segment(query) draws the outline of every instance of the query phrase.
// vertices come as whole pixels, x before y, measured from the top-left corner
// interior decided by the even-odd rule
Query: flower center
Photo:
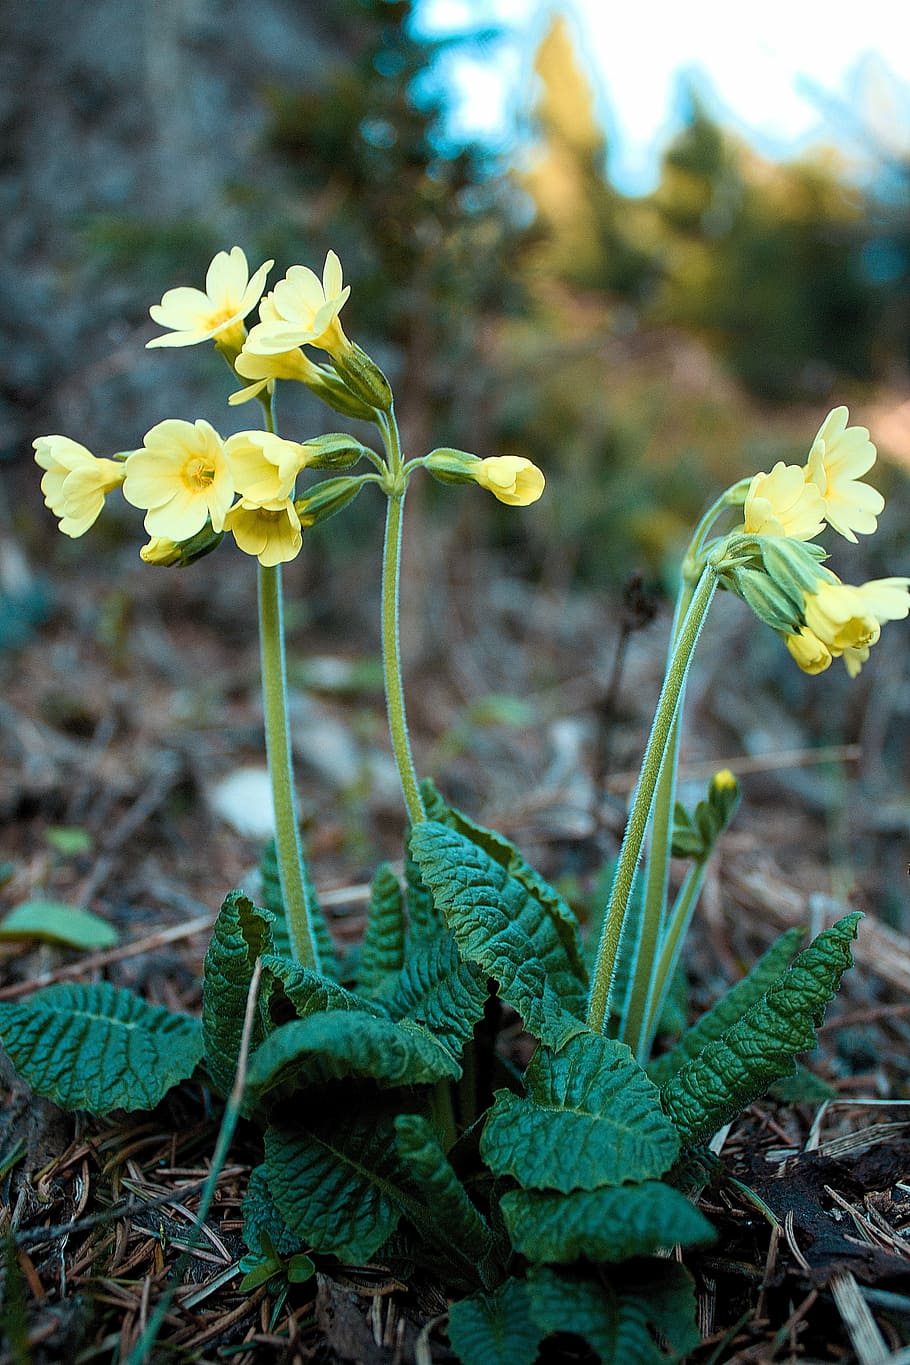
[[[205,491],[214,483],[215,472],[214,465],[200,456],[188,461],[184,467],[183,476],[186,484],[190,490],[197,493]]]

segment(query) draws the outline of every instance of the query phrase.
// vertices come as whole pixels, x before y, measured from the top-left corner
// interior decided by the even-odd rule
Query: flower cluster
[[[886,621],[906,618],[910,612],[910,578],[886,578],[856,586],[843,583],[820,563],[825,553],[812,543],[827,525],[851,542],[874,531],[885,501],[879,492],[862,481],[876,460],[876,450],[865,427],[848,427],[848,409],[841,405],[830,412],[817,432],[804,466],[777,463],[769,473],[759,472],[750,481],[743,500],[743,523],[725,542],[724,553],[731,552],[722,579],[745,599],[758,615],[780,633],[800,669],[813,675],[829,667],[833,659],[841,657],[851,678],[859,672]]]
[[[41,488],[65,535],[80,537],[96,522],[108,493],[120,487],[127,502],[145,511],[145,528],[151,538],[139,553],[146,562],[184,565],[213,549],[228,532],[242,550],[269,567],[293,559],[301,549],[303,531],[344,507],[367,481],[379,482],[391,496],[411,469],[429,463],[432,457],[414,460],[402,471],[349,435],[334,433],[301,443],[279,437],[271,428],[271,398],[277,380],[301,381],[337,412],[387,428],[392,410],[391,388],[379,368],[343,331],[339,315],[350,294],[337,254],[328,251],[321,280],[307,267],[293,265],[272,292],[262,297],[272,261],[266,261],[251,275],[244,250],[237,246],[212,258],[203,290],[187,287],[169,289],[149,313],[167,331],[147,342],[148,347],[183,347],[211,340],[227,360],[241,385],[228,399],[232,406],[258,397],[266,409],[268,430],[242,431],[225,439],[206,421],[163,420],[146,433],[141,448],[103,460],[76,442],[59,434],[35,440],[35,459],[44,471]],[[524,507],[542,495],[545,477],[531,462],[516,456],[479,457],[465,455],[460,480],[476,482],[505,504]],[[302,470],[347,470],[364,457],[379,472],[324,480],[298,499],[295,486]],[[328,364],[311,360],[302,347],[313,347],[328,355]],[[246,320],[258,303],[259,319],[247,333]]]

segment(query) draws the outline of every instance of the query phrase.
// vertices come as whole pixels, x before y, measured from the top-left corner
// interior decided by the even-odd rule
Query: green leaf
[[[701,1337],[695,1325],[695,1298],[691,1278],[682,1266],[669,1262],[651,1262],[611,1272],[609,1279],[583,1271],[572,1272],[543,1266],[531,1267],[527,1275],[532,1317],[544,1333],[569,1332],[582,1336],[599,1355],[603,1365],[661,1365],[686,1353],[698,1344]],[[666,1340],[667,1350],[658,1347],[655,1334]]]
[[[587,987],[588,975],[577,918],[565,899],[526,861],[516,847],[502,835],[473,821],[462,812],[444,802],[428,778],[421,785],[428,817],[447,825],[479,847],[503,868],[531,894],[551,920],[575,974],[583,987]]]
[[[89,853],[92,848],[92,838],[86,829],[76,826],[57,826],[46,828],[45,833],[45,839],[52,848],[63,857],[71,857]]]
[[[380,1005],[349,991],[330,978],[321,975],[286,957],[275,954],[265,954],[262,959],[263,967],[260,995],[262,1017],[267,1031],[293,1020],[328,1010],[355,1010],[386,1018],[388,1012]]]
[[[358,991],[367,996],[383,999],[394,991],[404,959],[405,938],[403,897],[398,880],[388,863],[384,863],[377,870],[372,883],[367,925],[362,945],[358,978]]]
[[[286,1024],[272,1032],[250,1058],[247,1079],[247,1093],[258,1098],[280,1086],[283,1094],[292,1089],[348,1077],[368,1078],[385,1088],[406,1085],[431,1084],[442,1079],[457,1079],[462,1072],[455,1059],[428,1031],[405,1020],[397,1023],[360,1011],[331,1011],[313,1014]]]
[[[170,1088],[190,1076],[202,1057],[202,1032],[198,1020],[151,1005],[126,990],[101,982],[92,984],[57,984],[25,1001],[0,1003],[0,1037],[17,1071],[37,1093],[68,1109],[82,1109],[94,1114],[106,1114],[115,1109],[153,1109]]]
[[[762,955],[745,978],[735,985],[683,1035],[672,1050],[648,1064],[647,1071],[656,1084],[662,1085],[689,1060],[694,1057],[709,1043],[720,1037],[760,999],[771,985],[781,976],[805,936],[801,928],[795,927],[788,930]]]
[[[501,996],[520,1013],[529,1032],[556,1048],[584,1027],[585,991],[551,913],[530,892],[486,852],[466,837],[439,822],[427,820],[413,827],[410,838],[411,851],[465,959],[475,962],[499,983]]]
[[[276,951],[289,957],[292,955],[283,899],[275,843],[271,839],[264,849],[260,861],[260,872],[264,904],[276,918],[273,927],[273,945]],[[335,980],[339,979],[340,971],[332,940],[306,861],[303,865],[304,892],[309,910],[320,972]]]
[[[330,1114],[307,1130],[269,1127],[264,1137],[268,1183],[278,1208],[289,1227],[309,1248],[363,1265],[392,1234],[403,1214],[419,1227],[423,1210],[411,1192],[408,1173],[398,1156],[391,1119],[371,1112],[362,1117]]]
[[[476,1284],[478,1273],[482,1282],[488,1283],[490,1275],[496,1272],[488,1265],[493,1245],[492,1233],[486,1221],[473,1205],[445,1155],[428,1121],[420,1116],[404,1114],[394,1120],[398,1153],[409,1174],[414,1188],[427,1212],[418,1229],[434,1249],[442,1246],[445,1255],[468,1280]]]
[[[242,1234],[244,1243],[252,1253],[265,1251],[265,1236],[280,1256],[289,1255],[300,1249],[301,1239],[290,1230],[276,1207],[269,1188],[267,1172],[264,1164],[252,1168],[242,1206],[243,1227]]]
[[[482,1018],[488,994],[485,974],[473,963],[464,961],[451,934],[441,925],[437,936],[428,942],[420,941],[409,955],[400,977],[395,995],[389,1003],[394,1017],[404,1017],[424,1025],[445,1044],[454,1055],[459,1056],[464,1046],[473,1036],[474,1025]]]
[[[118,942],[118,934],[107,922],[88,910],[44,900],[33,900],[18,904],[0,922],[0,940],[34,939],[59,943],[84,950],[101,950],[112,946]]]
[[[516,1279],[508,1279],[493,1292],[479,1293],[450,1305],[447,1330],[451,1347],[463,1365],[534,1365],[542,1332],[530,1317],[530,1299],[526,1283]]]
[[[256,959],[272,950],[271,928],[275,919],[269,911],[260,909],[241,891],[232,891],[226,897],[216,921],[204,960],[202,1022],[206,1061],[213,1080],[224,1094],[229,1093],[234,1080],[248,995]],[[251,1044],[256,1045],[263,1035],[261,1023],[257,1018]]]
[[[411,855],[409,848],[405,849],[404,868],[409,932],[407,948],[409,953],[425,941],[433,941],[437,935],[445,932],[445,925],[441,915],[435,905],[432,894],[421,877],[419,868]]]
[[[484,1128],[480,1149],[482,1158],[496,1174],[513,1176],[524,1187],[564,1191],[589,1190],[653,1178],[668,1170],[678,1155],[679,1143],[675,1131],[660,1108],[660,1092],[641,1069],[626,1044],[589,1031],[573,1038],[557,1053],[540,1046],[525,1071],[526,1098],[505,1090],[498,1091]]]
[[[707,1219],[677,1190],[658,1181],[646,1181],[639,1184],[577,1191],[567,1195],[539,1190],[514,1190],[502,1196],[501,1207],[515,1250],[532,1261],[565,1263],[584,1258],[594,1261],[616,1262],[650,1254],[660,1248],[701,1244],[714,1240],[715,1234]]]
[[[711,1042],[671,1077],[661,1090],[662,1105],[676,1127],[684,1146],[705,1140],[780,1077],[794,1074],[796,1054],[815,1047],[815,1031],[824,1017],[825,1007],[836,993],[842,973],[853,963],[849,943],[855,938],[860,914],[854,911],[820,934],[795,960],[792,966],[722,1037]]]

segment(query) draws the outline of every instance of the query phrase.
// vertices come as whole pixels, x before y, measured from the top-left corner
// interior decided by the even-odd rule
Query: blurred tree
[[[536,229],[541,241],[534,258],[538,268],[576,286],[606,290],[637,299],[653,279],[655,262],[650,252],[641,249],[637,204],[618,193],[607,177],[607,138],[595,112],[594,91],[578,63],[567,18],[558,14],[538,47],[534,67],[540,82],[540,92],[532,113],[537,139],[530,149],[531,167],[520,177],[532,198],[536,212]]]
[[[400,398],[402,421],[414,446],[452,437],[447,413],[456,397],[460,403],[459,440],[470,441],[470,412],[479,413],[477,398],[476,350],[487,319],[516,307],[520,292],[513,266],[521,237],[510,216],[511,193],[487,155],[471,145],[447,150],[443,130],[446,100],[429,78],[439,46],[414,36],[411,0],[330,0],[325,7],[345,36],[346,60],[329,65],[320,80],[297,89],[274,85],[267,93],[272,112],[269,146],[292,171],[293,211],[287,215],[286,243],[276,242],[276,257],[301,260],[301,236],[311,255],[317,244],[336,247],[351,279],[356,277],[358,317],[390,350],[379,358],[409,376]]]

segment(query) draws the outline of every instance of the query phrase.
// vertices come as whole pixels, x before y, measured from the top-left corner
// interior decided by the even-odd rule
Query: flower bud
[[[223,532],[215,532],[209,522],[200,532],[184,542],[177,542],[165,537],[151,537],[148,543],[140,548],[140,557],[144,562],[154,565],[170,567],[185,567],[215,550],[224,538]]]
[[[347,433],[329,433],[305,442],[302,447],[306,453],[306,466],[310,469],[349,469],[358,463],[360,459],[373,453],[361,443]]]
[[[302,528],[307,529],[328,519],[340,511],[354,499],[363,488],[364,479],[356,477],[341,477],[325,480],[315,485],[311,492],[305,497],[298,499],[295,504]]]
[[[393,404],[393,396],[390,384],[378,365],[355,343],[349,342],[344,346],[331,351],[332,364],[350,394],[370,407],[386,413],[391,411]]]

